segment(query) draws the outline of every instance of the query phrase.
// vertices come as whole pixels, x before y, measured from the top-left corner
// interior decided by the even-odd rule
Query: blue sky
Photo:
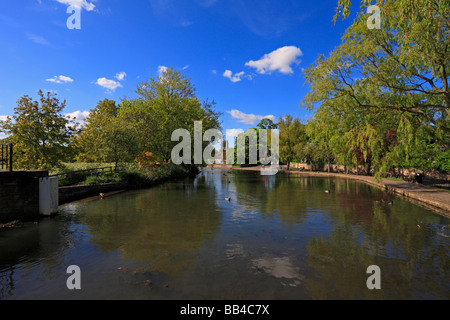
[[[216,110],[222,112],[223,129],[246,129],[255,125],[261,117],[291,115],[306,120],[311,114],[299,108],[300,102],[307,92],[302,70],[312,64],[321,53],[326,55],[338,45],[345,30],[351,24],[351,19],[332,23],[337,0],[300,1],[280,0],[174,0],[17,0],[4,3],[0,15],[0,116],[12,115],[17,100],[25,94],[37,99],[37,90],[56,92],[59,99],[67,101],[66,113],[81,115],[94,108],[98,101],[108,98],[120,102],[123,97],[134,98],[136,86],[141,82],[155,76],[163,67],[174,67],[190,77],[200,99],[216,100]],[[81,8],[81,29],[69,29],[66,23],[71,14],[66,12],[70,4]]]

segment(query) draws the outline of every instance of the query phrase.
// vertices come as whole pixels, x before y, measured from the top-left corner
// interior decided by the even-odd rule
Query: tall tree
[[[423,131],[436,143],[446,150],[450,150],[450,92],[448,75],[450,68],[450,14],[448,1],[426,0],[413,1],[407,0],[377,2],[381,9],[382,29],[369,29],[367,25],[368,16],[366,12],[369,1],[363,1],[362,10],[343,37],[343,43],[339,46],[326,58],[322,56],[306,72],[307,81],[311,84],[309,93],[302,102],[302,106],[312,110],[319,104],[319,108],[331,108],[336,115],[347,110],[363,115],[362,120],[367,115],[375,116],[384,114],[385,118],[376,124],[370,124],[377,134],[371,134],[367,144],[373,147],[380,147],[384,130],[395,130],[399,141],[405,141],[402,136],[420,135]],[[392,146],[388,149],[381,147],[384,153],[378,153],[379,169],[388,168],[392,162]],[[339,1],[343,16],[347,15],[350,1]],[[363,123],[361,130],[370,128]]]
[[[126,162],[133,161],[137,155],[137,151],[135,145],[136,138],[126,128],[126,127],[119,116],[120,106],[113,100],[104,99],[97,104],[95,108],[91,110],[83,128],[74,140],[78,150],[77,160],[81,161],[107,163],[113,162],[117,168],[118,162]]]
[[[129,130],[138,136],[140,150],[153,153],[158,160],[165,163],[170,162],[172,150],[178,143],[171,140],[172,133],[178,129],[187,129],[194,137],[194,121],[202,121],[203,134],[207,129],[220,129],[220,113],[214,111],[215,101],[201,101],[195,94],[195,88],[192,84],[190,79],[180,72],[171,68],[166,70],[160,75],[138,85],[136,92],[138,97],[131,100],[123,100],[119,117],[127,123]]]
[[[0,121],[0,126],[2,130],[8,137],[8,141],[14,144],[14,160],[16,168],[25,169],[43,169],[48,170],[60,165],[65,160],[70,156],[70,139],[74,132],[73,121],[65,117],[63,111],[67,101],[60,102],[55,95],[49,92],[45,94],[39,89],[38,94],[40,98],[39,101],[34,101],[27,95],[19,99],[15,108],[14,116],[8,117],[6,121]]]
[[[284,117],[280,117],[278,124],[280,131],[280,161],[287,163],[287,170],[289,170],[291,164],[297,157],[298,150],[300,145],[302,146],[306,144],[306,136],[305,127],[298,118],[293,118],[290,114]]]

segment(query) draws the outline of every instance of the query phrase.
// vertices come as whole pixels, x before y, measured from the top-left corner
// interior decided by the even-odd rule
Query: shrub
[[[115,173],[106,173],[98,176],[92,175],[86,178],[83,183],[80,184],[84,185],[92,185],[108,183],[120,182],[121,178],[119,174]]]
[[[135,186],[141,186],[149,184],[152,180],[150,176],[142,171],[143,170],[135,169],[126,169],[128,170],[121,171],[119,172],[120,180],[127,183],[127,184]]]

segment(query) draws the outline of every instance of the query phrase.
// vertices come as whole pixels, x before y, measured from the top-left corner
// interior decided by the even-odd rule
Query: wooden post
[[[9,144],[10,150],[10,155],[9,164],[10,170],[8,170],[12,172],[13,170],[13,144],[11,143]]]

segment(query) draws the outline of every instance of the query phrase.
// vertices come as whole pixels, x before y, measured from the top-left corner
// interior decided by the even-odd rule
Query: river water
[[[205,170],[197,178],[167,183],[150,189],[130,191],[103,198],[69,204],[62,208],[57,216],[26,225],[22,228],[0,230],[0,299],[7,299],[208,299],[220,300],[291,299],[450,299],[449,273],[450,222],[447,218],[358,181],[335,178],[297,177],[281,174],[271,177],[265,177],[256,172],[230,172]],[[67,267],[77,265],[81,271],[81,290],[69,290],[66,283],[68,278]],[[373,265],[380,267],[380,290],[369,290],[367,268]]]

